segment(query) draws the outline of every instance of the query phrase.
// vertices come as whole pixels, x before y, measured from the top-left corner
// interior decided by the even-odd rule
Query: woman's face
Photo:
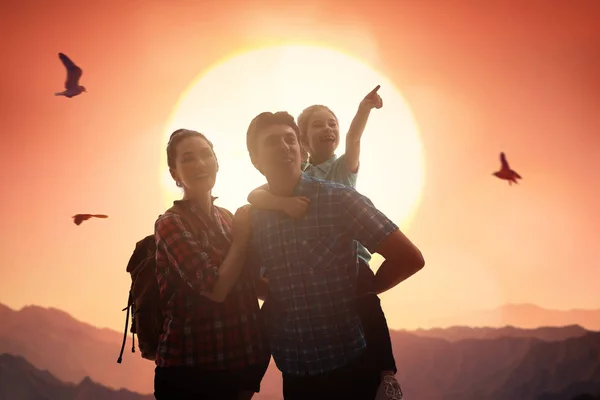
[[[192,194],[201,194],[211,191],[215,184],[218,165],[215,154],[209,144],[203,137],[197,136],[190,136],[182,139],[176,146],[175,168],[171,170],[171,174],[174,179],[179,182],[186,192]]]
[[[311,156],[321,158],[330,158],[334,153],[339,143],[339,128],[337,119],[331,112],[325,109],[320,109],[313,112],[309,119],[306,132],[305,140],[305,144]]]

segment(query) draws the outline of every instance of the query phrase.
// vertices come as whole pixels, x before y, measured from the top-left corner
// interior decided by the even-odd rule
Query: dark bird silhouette
[[[522,179],[522,177],[515,171],[511,169],[506,159],[504,152],[500,152],[501,169],[498,171],[492,174],[500,179],[507,180],[510,186],[513,182],[516,184],[518,183],[517,179]]]
[[[67,71],[67,77],[64,85],[66,90],[59,92],[55,93],[56,96],[64,96],[70,98],[78,95],[86,91],[85,87],[79,85],[79,81],[82,75],[82,69],[75,64],[69,57],[62,53],[58,53],[60,59],[65,67]]]
[[[103,214],[77,214],[72,217],[76,225],[80,225],[83,221],[87,220],[93,217],[98,218],[108,218],[108,216]]]

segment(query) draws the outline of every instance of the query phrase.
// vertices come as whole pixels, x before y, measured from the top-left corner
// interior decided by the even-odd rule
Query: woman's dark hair
[[[211,141],[207,139],[205,135],[199,132],[194,130],[184,129],[178,129],[173,132],[170,137],[169,141],[167,145],[167,163],[170,168],[175,168],[175,161],[177,156],[176,151],[177,144],[187,137],[197,136],[202,138],[206,141],[213,152],[214,153],[213,145]]]

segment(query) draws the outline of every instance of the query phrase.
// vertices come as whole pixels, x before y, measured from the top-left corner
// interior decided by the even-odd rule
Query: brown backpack
[[[155,361],[159,337],[163,323],[162,306],[160,302],[159,290],[156,273],[156,244],[154,235],[148,235],[137,243],[127,266],[126,270],[131,276],[131,284],[127,306],[121,311],[127,311],[122,346],[117,362],[121,364],[127,335],[130,310],[131,314],[132,352],[135,352],[135,336],[138,336],[138,347],[144,359]],[[190,222],[190,217],[182,206],[175,204],[166,212],[172,212],[181,215],[194,235],[198,236],[198,228],[196,224]]]

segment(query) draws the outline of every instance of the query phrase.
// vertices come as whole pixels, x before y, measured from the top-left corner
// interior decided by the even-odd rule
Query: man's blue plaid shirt
[[[272,354],[279,369],[286,375],[300,376],[321,374],[346,365],[362,353],[366,346],[362,326],[355,310],[358,261],[356,240],[361,243],[370,251],[374,252],[383,239],[399,228],[373,205],[369,199],[350,187],[310,177],[303,173],[292,196],[305,196],[311,200],[307,213],[299,219],[293,219],[281,211],[253,210],[253,232],[252,247],[269,281],[267,297],[269,304],[269,311],[266,316]]]

